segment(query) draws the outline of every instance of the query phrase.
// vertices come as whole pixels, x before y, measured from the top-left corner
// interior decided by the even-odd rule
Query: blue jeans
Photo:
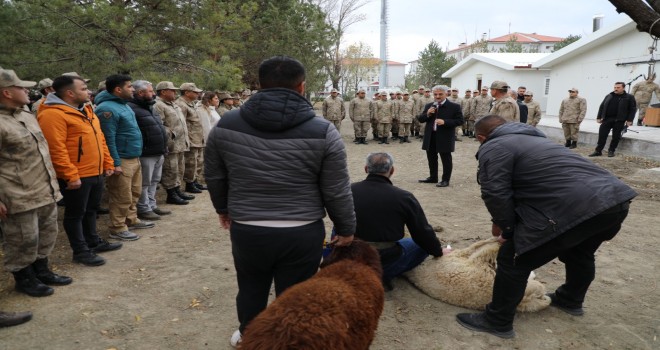
[[[398,241],[398,243],[401,247],[402,252],[400,257],[396,260],[390,263],[383,265],[383,282],[390,282],[394,277],[398,276],[412,269],[420,264],[428,257],[428,253],[420,247],[410,238],[404,238]]]

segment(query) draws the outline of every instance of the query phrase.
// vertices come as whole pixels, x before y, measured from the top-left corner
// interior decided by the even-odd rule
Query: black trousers
[[[513,239],[507,240],[500,248],[497,259],[497,268],[493,291],[493,299],[486,307],[486,319],[494,325],[503,327],[512,325],[517,306],[523,298],[528,278],[532,270],[542,266],[557,257],[565,264],[566,278],[565,283],[556,290],[557,296],[569,306],[581,307],[588,289],[595,276],[595,260],[594,255],[602,242],[612,239],[619,231],[622,223],[628,214],[628,202],[608,210],[582,223],[553,240],[541,246],[516,257],[514,248],[515,232]]]
[[[236,300],[238,317],[240,324],[239,330],[243,332],[245,328],[260,312],[266,308],[271,285],[274,279],[276,296],[280,295],[284,290],[313,276],[318,270],[321,259],[325,232],[323,221],[319,220],[313,223],[299,227],[283,228],[275,228],[246,225],[232,222],[230,232],[235,269],[237,273],[238,293]]]
[[[438,155],[439,155],[443,166],[442,181],[450,181],[453,168],[452,152],[437,152],[435,141],[433,136],[430,143],[429,148],[426,152],[427,156],[427,160],[429,168],[430,177],[433,179],[438,179]]]
[[[617,121],[613,119],[604,119],[601,123],[599,129],[599,135],[596,150],[600,152],[604,149],[608,136],[611,130],[612,132],[612,139],[609,146],[608,150],[614,152],[616,149],[621,138],[621,133],[625,125],[625,121]]]
[[[66,189],[67,184],[65,180],[58,179],[58,181],[64,197],[65,207],[63,225],[74,254],[89,251],[89,245],[94,246],[98,244],[99,238],[97,233],[96,222],[97,211],[100,205],[101,198],[103,191],[104,183],[102,175],[91,177],[81,178],[81,187],[73,190]]]

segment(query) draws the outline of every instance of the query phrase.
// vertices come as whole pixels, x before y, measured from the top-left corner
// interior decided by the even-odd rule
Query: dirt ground
[[[34,319],[26,324],[0,330],[0,349],[229,349],[229,337],[238,325],[235,310],[236,285],[228,232],[220,228],[207,193],[203,193],[187,206],[162,205],[175,213],[157,222],[156,228],[141,231],[142,238],[134,242],[125,242],[122,250],[102,254],[109,261],[102,267],[87,267],[72,263],[67,239],[62,228],[51,261],[57,272],[74,277],[74,284],[57,288],[54,296],[34,298],[15,292],[13,279],[7,272],[0,274],[0,310],[33,310]],[[660,173],[647,170],[660,165],[640,158],[618,155],[614,158],[599,158],[594,160],[634,187],[639,194],[621,231],[614,240],[603,245],[597,255],[597,276],[588,294],[583,317],[573,317],[553,308],[530,314],[518,314],[514,326],[518,336],[508,340],[467,330],[455,322],[455,314],[468,311],[430,298],[403,279],[395,279],[393,291],[387,293],[385,306],[372,349],[660,349],[660,323],[659,260],[660,234]],[[490,235],[489,216],[481,200],[476,178],[476,160],[477,142],[467,138],[460,142],[454,155],[454,174],[449,188],[439,188],[416,181],[427,176],[426,159],[419,140],[406,144],[379,145],[373,141],[368,145],[353,145],[352,140],[352,124],[347,119],[341,130],[347,147],[352,181],[360,181],[364,176],[363,168],[365,156],[372,151],[388,151],[395,157],[394,184],[410,191],[416,195],[443,243],[459,249]],[[537,277],[550,291],[560,285],[564,277],[563,264],[556,260],[536,271]],[[99,219],[99,229],[103,236],[107,235],[107,215]],[[576,151],[586,156],[590,149],[582,147]]]

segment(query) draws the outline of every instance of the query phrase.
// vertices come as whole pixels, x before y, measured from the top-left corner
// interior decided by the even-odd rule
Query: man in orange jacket
[[[65,210],[63,224],[73,252],[73,261],[89,266],[96,266],[105,264],[105,259],[95,254],[99,252],[121,249],[121,243],[110,243],[99,237],[96,230],[96,213],[99,206],[103,189],[103,175],[109,176],[113,174],[114,164],[105,142],[98,118],[90,106],[85,103],[89,101],[87,85],[82,78],[70,76],[60,76],[54,80],[53,85],[55,92],[49,95],[44,103],[39,107],[38,120],[49,146],[52,162],[55,169],[60,187],[64,189]]]

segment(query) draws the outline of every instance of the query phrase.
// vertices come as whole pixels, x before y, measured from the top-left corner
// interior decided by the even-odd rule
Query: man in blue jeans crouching
[[[421,206],[413,194],[394,186],[390,180],[394,172],[393,159],[389,153],[373,153],[368,155],[365,167],[365,171],[368,175],[365,180],[352,184],[352,190],[357,223],[355,237],[368,242],[378,250],[383,268],[383,284],[388,291],[392,289],[391,280],[395,277],[420,265],[430,254],[437,258],[451,251],[447,249],[443,249],[434,231],[428,222]],[[404,224],[408,229],[412,238],[404,238]]]

